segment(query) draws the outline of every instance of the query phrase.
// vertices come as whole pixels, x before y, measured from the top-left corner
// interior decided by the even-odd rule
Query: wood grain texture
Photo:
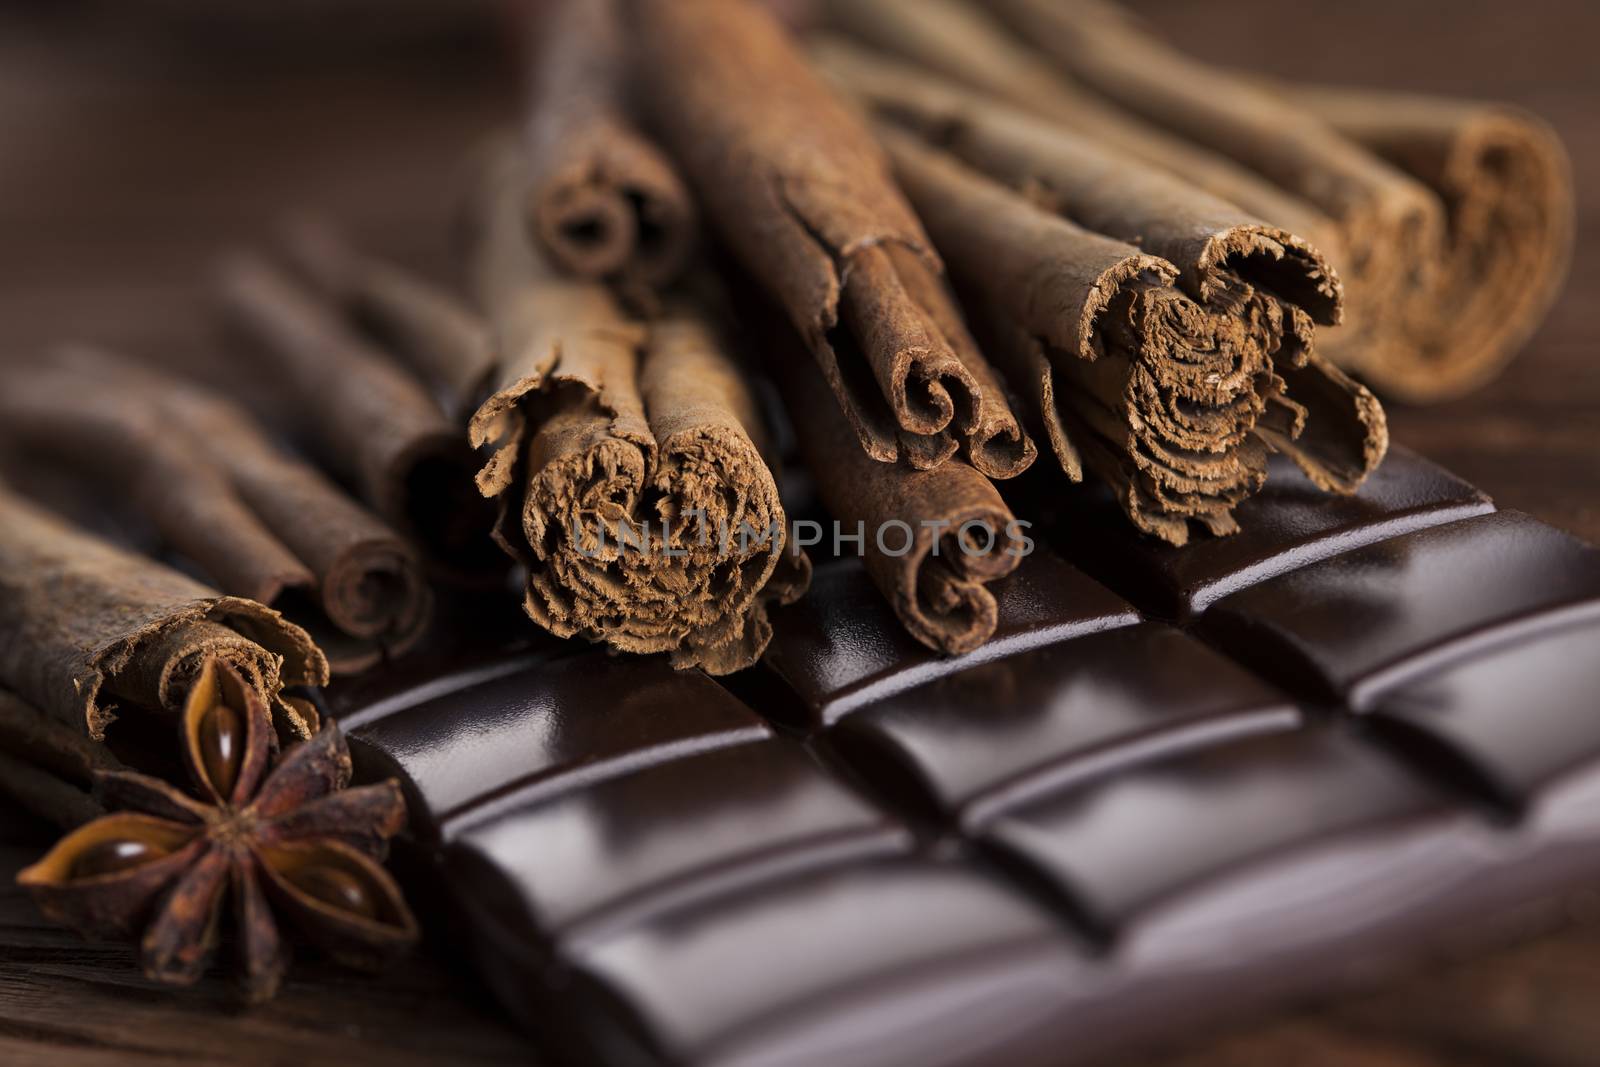
[[[277,44],[191,46],[183,56],[120,21],[117,35],[0,11],[0,359],[23,358],[63,336],[79,336],[220,378],[216,331],[200,284],[217,250],[264,237],[286,209],[309,206],[347,222],[357,240],[438,278],[447,278],[451,193],[478,138],[515,112],[514,81],[502,63],[478,50],[421,55],[398,44],[360,50],[326,41],[292,52]],[[1527,350],[1492,390],[1438,408],[1390,408],[1393,436],[1480,485],[1498,500],[1600,542],[1600,322],[1592,309],[1600,286],[1600,125],[1600,72],[1591,59],[1600,10],[1587,0],[1348,0],[1335,4],[1310,0],[1141,0],[1194,53],[1283,76],[1508,99],[1539,111],[1561,129],[1577,165],[1581,230],[1569,289]],[[44,925],[11,877],[48,840],[18,813],[0,809],[0,1063],[25,1065],[530,1063],[534,1050],[490,1009],[487,993],[439,948],[374,980],[309,961],[295,970],[277,1002],[245,1012],[219,977],[177,997],[140,978],[125,947],[92,945]],[[1600,1039],[1600,923],[1579,912],[1564,933],[1430,969],[1350,1000],[1194,1042],[1162,1067],[1414,1067],[1593,1064]]]

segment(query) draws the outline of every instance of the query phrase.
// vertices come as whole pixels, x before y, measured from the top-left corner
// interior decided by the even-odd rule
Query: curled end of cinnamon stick
[[[843,321],[857,339],[871,366],[898,425],[912,434],[930,435],[946,429],[959,408],[970,412],[978,386],[930,317],[928,310],[913,297],[912,284],[926,290],[929,280],[915,281],[917,273],[929,269],[911,253],[876,247],[861,250],[849,259],[842,293],[841,308]],[[910,284],[902,275],[912,275]]]
[[[1226,275],[1231,274],[1262,289],[1304,312],[1312,322],[1330,326],[1339,324],[1343,319],[1344,287],[1338,273],[1322,252],[1300,237],[1263,223],[1231,226],[1207,237],[1195,259],[1195,270],[1199,277],[1198,296],[1202,302],[1212,301],[1227,284]]]
[[[1354,494],[1385,457],[1389,444],[1386,413],[1375,395],[1309,347],[1309,327],[1304,326],[1285,337],[1285,348],[1304,345],[1297,358],[1291,355],[1276,361],[1287,391],[1274,397],[1256,430],[1259,436],[1275,449],[1287,455],[1320,490],[1344,495]]]
[[[1378,329],[1336,339],[1338,362],[1355,369],[1386,394],[1414,402],[1433,402],[1460,396],[1488,382],[1503,369],[1555,300],[1570,260],[1575,231],[1572,167],[1559,138],[1544,121],[1511,107],[1362,90],[1314,88],[1294,91],[1293,98],[1437,193],[1447,213],[1429,274],[1399,296],[1386,293]]]
[[[665,154],[626,116],[623,98],[627,78],[623,16],[614,0],[557,0],[544,6],[543,41],[535,42],[526,127],[526,156],[529,180],[525,190],[524,221],[533,244],[556,269],[586,281],[604,279],[651,287],[665,284],[683,271],[694,243],[696,217],[689,193]]]
[[[553,264],[579,277],[604,278],[619,273],[630,258],[636,237],[636,223],[623,198],[612,189],[598,183],[574,181],[552,189],[537,187],[530,192],[529,212],[535,237]]]
[[[579,278],[612,279],[648,286],[664,285],[681,272],[694,246],[695,217],[688,194],[664,160],[659,158],[654,148],[642,142],[611,146],[605,161],[591,160],[579,175],[548,179],[530,189],[528,213],[535,240],[556,267]]]
[[[979,472],[992,479],[1004,480],[1016,477],[1028,469],[1037,458],[1037,446],[1016,420],[1012,419],[980,427],[968,440],[966,458]]]
[[[968,652],[990,640],[997,624],[997,605],[986,584],[1006,575],[1019,564],[1023,554],[1012,536],[1013,517],[1002,507],[979,507],[951,513],[949,524],[935,531],[924,527],[904,566],[898,570],[894,601],[896,609],[908,631],[922,643],[951,656]]]

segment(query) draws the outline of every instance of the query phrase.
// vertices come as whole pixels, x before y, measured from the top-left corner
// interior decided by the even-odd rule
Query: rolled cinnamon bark
[[[222,265],[217,285],[229,321],[253,340],[257,356],[269,361],[278,383],[294,403],[298,431],[324,466],[348,482],[368,505],[422,547],[429,557],[457,575],[479,575],[496,567],[487,535],[494,516],[472,489],[472,472],[476,466],[463,432],[450,422],[420,383],[346,325],[331,305],[259,257],[237,256]]]
[[[1342,271],[1374,300],[1361,309],[1362,329],[1376,329],[1383,310],[1376,302],[1394,286],[1418,280],[1434,265],[1421,249],[1434,248],[1445,230],[1442,206],[1424,185],[1346,139],[1307,111],[1292,107],[1257,85],[1188,57],[1141,31],[1124,12],[1100,0],[998,0],[989,7],[1022,37],[1059,64],[1079,84],[1183,138],[1231,158],[1322,210],[1340,226],[1344,241]]]
[[[62,829],[73,829],[104,814],[105,810],[91,792],[7,751],[0,749],[0,796],[8,797],[30,813]]]
[[[775,329],[774,351],[769,362],[778,379],[801,450],[823,502],[839,526],[838,537],[858,540],[867,572],[912,637],[939,652],[952,655],[972,651],[992,637],[997,621],[995,600],[987,585],[1013,571],[1032,546],[1023,523],[1018,523],[990,481],[959,459],[923,472],[875,462],[855,446],[819,372],[794,355]]]
[[[57,352],[48,366],[14,368],[0,375],[0,440],[37,461],[53,461],[92,483],[99,501],[121,516],[136,514],[150,521],[170,547],[192,560],[223,592],[278,608],[313,634],[337,673],[359,670],[376,663],[384,649],[399,654],[415,643],[429,619],[432,597],[415,553],[400,537],[306,464],[279,451],[244,410],[208,390],[98,350],[74,346]]]
[[[1177,267],[1176,287],[1202,305],[1225,309],[1236,304],[1245,313],[1277,321],[1277,340],[1264,338],[1276,373],[1289,383],[1289,396],[1269,388],[1266,401],[1273,416],[1256,429],[1276,448],[1289,454],[1320,488],[1351,493],[1382,458],[1387,446],[1386,420],[1374,397],[1314,352],[1312,321],[1330,325],[1340,320],[1343,286],[1320,252],[1304,241],[1168,174],[1041,119],[896,62],[856,49],[835,46],[821,50],[826,70],[881,115],[1081,226],[1136,247]],[[1064,430],[1051,425],[1051,438],[1061,440]],[[1040,381],[1038,371],[1028,369],[1026,381]],[[1276,301],[1277,309],[1259,310],[1258,305]],[[998,342],[1014,353],[1018,342]]]
[[[692,245],[695,217],[692,201],[673,167],[656,146],[634,127],[624,108],[623,41],[615,0],[550,0],[541,19],[535,19],[530,63],[526,144],[530,173],[527,201],[527,222],[544,256],[559,269],[585,279],[614,278],[651,286],[667,283],[683,269]]]
[[[976,349],[947,333],[948,309],[937,306],[939,265],[918,222],[891,180],[883,154],[857,116],[828,90],[770,14],[743,0],[626,0],[639,101],[696,190],[726,244],[784,309],[814,355],[864,449],[875,459],[932,467],[954,451],[939,435],[993,438],[992,427],[1003,423],[1002,437],[1021,440],[1004,398],[982,388],[991,377]]]
[[[953,81],[1038,115],[1148,165],[1159,168],[1308,240],[1331,254],[1338,251],[1336,226],[1325,213],[1233,159],[1177,135],[1065,79],[1057,66],[1012,33],[981,5],[964,0],[821,0],[826,25],[881,52],[895,55]],[[829,40],[829,50],[839,47],[838,40]]]
[[[0,794],[7,795],[33,814],[64,828],[72,828],[103,814],[103,808],[92,794],[94,771],[119,769],[120,765],[105,746],[50,717],[5,688],[0,688]]]
[[[1302,237],[1265,222],[1229,202],[1104,143],[882,55],[838,40],[825,40],[814,50],[824,71],[881,117],[909,130],[979,170],[1094,231],[1130,243],[1179,266],[1181,286],[1198,300],[1210,299],[1221,271],[1231,270],[1285,297],[1325,326],[1339,322],[1343,297],[1341,282],[1320,251]]]
[[[772,475],[757,445],[763,434],[752,393],[723,347],[719,332],[698,302],[672,300],[659,320],[647,323],[628,317],[606,287],[556,276],[514,224],[523,169],[515,153],[490,154],[474,219],[473,279],[501,360],[498,389],[471,420],[472,443],[492,450],[479,476],[480,489],[502,507],[497,539],[528,568],[527,613],[557,636],[578,635],[628,652],[669,652],[674,666],[725,674],[756,662],[770,638],[766,601],[786,602],[803,592],[807,575],[791,573],[784,513]]]
[[[1479,385],[1498,370],[1552,300],[1567,260],[1571,229],[1568,166],[1559,144],[1545,128],[1508,109],[1409,98],[1395,94],[1282,94],[1256,79],[1197,62],[1153,38],[1117,9],[1098,0],[995,0],[993,11],[1085,87],[1184,137],[1229,156],[1324,210],[1340,228],[1339,266],[1350,288],[1350,325],[1329,339],[1329,355],[1386,390],[1418,401],[1448,397]]]
[[[1388,329],[1370,338],[1364,350],[1345,343],[1339,357],[1396,395],[1413,400],[1439,400],[1478,388],[1499,373],[1546,314],[1559,292],[1570,260],[1575,228],[1571,167],[1555,131],[1536,117],[1509,106],[1367,90],[1279,86],[1288,101],[1319,116],[1341,134],[1406,172],[1437,194],[1446,210],[1445,237],[1428,284],[1409,290]]]
[[[303,281],[365,328],[431,389],[445,413],[463,424],[485,397],[492,370],[493,357],[485,325],[465,304],[440,288],[392,264],[362,252],[325,221],[303,216],[291,220],[283,230],[284,253]]]
[[[1311,317],[1290,299],[1302,298],[1330,319],[1337,314],[1337,285],[1313,249],[1208,197],[1104,155],[1084,141],[1027,139],[1028,125],[989,124],[968,144],[960,121],[933,125],[950,144],[970,149],[987,138],[1016,155],[1000,156],[996,168],[1030,159],[1010,175],[1064,211],[1117,232],[1120,241],[1065,219],[898,130],[884,131],[898,176],[972,301],[997,362],[1028,393],[1065,474],[1075,478],[1084,466],[1111,485],[1135,526],[1175,544],[1186,543],[1191,520],[1220,536],[1238,529],[1231,509],[1265,484],[1268,445],[1288,451],[1326,489],[1350,493],[1380,459],[1388,441],[1381,410],[1366,391],[1314,359]],[[1310,411],[1285,392],[1285,375],[1330,383],[1313,391],[1318,418],[1332,425],[1306,437]],[[1183,258],[1183,268],[1139,249],[1166,250]]]
[[[0,684],[63,723],[101,740],[120,707],[175,712],[206,656],[214,655],[240,672],[274,708],[282,728],[306,737],[316,728],[303,703],[290,704],[280,693],[284,686],[327,683],[328,662],[307,633],[256,601],[226,596],[174,570],[90,536],[0,487]]]

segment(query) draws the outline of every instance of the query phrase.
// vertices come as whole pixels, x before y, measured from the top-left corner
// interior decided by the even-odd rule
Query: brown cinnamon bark
[[[1302,239],[1251,216],[1232,205],[1083,136],[881,56],[835,45],[820,52],[826,69],[880,115],[908,129],[1057,214],[1162,259],[1178,268],[1175,286],[1203,306],[1271,319],[1276,340],[1263,336],[1276,374],[1288,381],[1292,400],[1269,388],[1265,397],[1273,416],[1260,429],[1274,447],[1287,453],[1324,489],[1351,493],[1380,461],[1387,447],[1386,420],[1374,397],[1313,352],[1312,321],[1329,324],[1339,321],[1343,287],[1321,253]],[[1016,366],[1016,341],[999,340]],[[1035,370],[1022,372],[1029,383],[1041,380]],[[1059,441],[1065,432],[1052,424],[1050,436]]]
[[[104,813],[103,805],[92,795],[95,771],[120,769],[121,765],[104,745],[50,717],[5,688],[0,688],[0,795],[8,796],[36,816],[63,828],[73,828]]]
[[[530,68],[526,144],[530,178],[527,201],[528,224],[545,257],[559,269],[585,279],[613,278],[645,285],[663,285],[682,271],[692,245],[695,217],[692,200],[669,161],[631,122],[623,105],[622,32],[615,0],[550,0],[542,20],[536,20]]]
[[[359,497],[451,572],[473,576],[495,567],[486,535],[493,517],[472,489],[473,458],[464,433],[449,421],[421,384],[347,326],[328,303],[264,260],[240,255],[223,264],[219,274],[219,294],[231,322],[254,341],[254,353],[269,362],[279,385],[292,399],[300,433],[325,466],[352,485]]]
[[[63,829],[73,829],[104,814],[105,809],[88,790],[64,779],[56,774],[0,748],[0,796],[8,797],[28,812]]]
[[[1388,441],[1381,410],[1365,391],[1313,359],[1311,317],[1288,298],[1298,294],[1328,318],[1337,313],[1337,285],[1312,249],[1210,198],[1103,154],[1088,142],[1043,138],[1052,131],[1008,114],[975,117],[971,142],[964,120],[953,111],[928,127],[961,149],[1004,148],[994,166],[1062,210],[1118,232],[1121,241],[1081,226],[992,181],[898,129],[884,131],[898,175],[976,309],[995,358],[1017,386],[1026,389],[1065,474],[1076,478],[1084,465],[1112,486],[1134,524],[1177,545],[1187,542],[1191,520],[1220,536],[1238,529],[1231,509],[1265,484],[1268,445],[1286,450],[1326,489],[1351,492],[1380,459]],[[1332,374],[1329,386],[1312,390],[1324,430],[1304,437],[1309,411],[1285,392],[1285,375],[1320,382]],[[1183,268],[1139,249],[1158,248],[1184,257]]]
[[[0,487],[0,684],[59,721],[100,740],[120,707],[175,712],[205,657],[214,656],[233,667],[270,703],[285,729],[308,737],[315,726],[301,705],[291,705],[280,696],[283,686],[327,683],[327,661],[306,632],[257,602],[228,596],[149,559],[137,556],[82,532]]]
[[[432,599],[415,553],[400,537],[306,464],[279,452],[245,411],[208,390],[98,350],[76,347],[58,351],[48,366],[15,368],[0,375],[0,440],[34,460],[54,462],[93,485],[98,500],[115,514],[147,518],[170,546],[193,561],[223,592],[279,608],[314,635],[336,671],[356,671],[376,663],[383,649],[399,654],[415,643],[428,621]]]
[[[1344,244],[1341,271],[1360,293],[1351,312],[1363,331],[1380,329],[1386,309],[1381,304],[1391,287],[1416,282],[1434,265],[1422,250],[1435,246],[1445,230],[1442,206],[1422,184],[1347,140],[1323,122],[1241,78],[1192,59],[1141,31],[1123,12],[1099,0],[995,0],[992,10],[1084,87],[1194,143],[1231,158],[1322,210],[1339,225]]]
[[[896,55],[945,78],[1038,115],[1148,165],[1161,169],[1310,241],[1332,255],[1339,250],[1337,228],[1324,212],[1241,164],[1200,144],[1189,141],[1065,79],[1057,66],[1011,32],[983,6],[963,0],[821,0],[826,24],[882,52]]]
[[[803,592],[806,576],[778,566],[794,562],[775,482],[757,444],[763,433],[753,397],[700,302],[673,299],[659,320],[647,323],[628,316],[605,287],[558,276],[546,265],[513,220],[525,181],[516,153],[497,151],[488,157],[475,218],[474,282],[501,360],[498,389],[471,420],[472,443],[493,450],[479,475],[479,488],[502,507],[497,539],[529,572],[525,610],[541,626],[560,636],[580,635],[628,652],[670,652],[674,665],[725,673],[753,664],[770,639],[766,601],[786,602]]]
[[[950,311],[939,299],[939,265],[918,222],[891,180],[884,156],[858,117],[824,86],[777,23],[757,5],[737,0],[626,0],[639,100],[695,188],[726,244],[784,309],[810,348],[863,447],[875,459],[933,467],[955,450],[940,435],[1021,440],[1004,398],[981,388],[990,376],[975,348],[946,332]]]
[[[440,288],[392,264],[361,252],[327,222],[300,216],[284,227],[284,252],[301,279],[371,333],[433,391],[445,413],[463,424],[485,397],[492,370],[493,357],[485,324],[462,302]]]
[[[996,625],[996,602],[987,585],[1012,571],[1031,547],[1024,524],[1019,524],[989,480],[959,459],[925,472],[874,462],[855,446],[821,376],[779,341],[770,363],[778,381],[804,457],[824,503],[846,537],[860,537],[866,570],[909,633],[922,643],[944,654],[960,654],[979,647],[991,637]]]
[[[1564,271],[1571,238],[1571,198],[1565,154],[1546,128],[1508,109],[1383,94],[1286,90],[1182,56],[1102,0],[996,0],[995,13],[1089,89],[1190,140],[1227,155],[1323,209],[1338,226],[1342,249],[1335,253],[1351,295],[1350,326],[1329,338],[1329,354],[1386,390],[1416,400],[1444,398],[1479,385],[1498,370],[1548,306]]]
[[[908,129],[979,170],[1094,231],[1131,243],[1178,266],[1183,287],[1198,300],[1210,299],[1219,271],[1233,270],[1285,296],[1325,326],[1339,322],[1343,296],[1341,282],[1320,251],[1303,238],[1265,222],[1229,202],[1104,143],[866,49],[836,40],[824,42],[814,50],[825,72],[880,116]]]
[[[1499,373],[1541,320],[1558,294],[1570,260],[1575,227],[1571,167],[1555,131],[1536,117],[1507,106],[1376,91],[1281,86],[1288,101],[1317,115],[1346,137],[1412,176],[1438,195],[1446,211],[1445,236],[1428,283],[1409,291],[1388,329],[1369,339],[1365,348],[1346,343],[1338,356],[1395,395],[1414,400],[1438,400],[1478,388]]]
[[[0,749],[51,774],[85,789],[91,787],[94,771],[119,768],[120,764],[104,745],[48,716],[9,690],[0,687]]]

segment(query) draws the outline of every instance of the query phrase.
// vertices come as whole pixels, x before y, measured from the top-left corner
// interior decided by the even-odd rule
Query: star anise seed
[[[203,973],[216,943],[226,900],[231,899],[242,986],[250,1000],[272,996],[289,962],[278,924],[285,919],[310,941],[345,962],[374,967],[416,942],[418,925],[381,861],[389,839],[405,823],[404,803],[396,781],[347,790],[352,765],[338,728],[329,722],[311,739],[284,751],[269,772],[272,727],[266,701],[229,666],[208,659],[187,695],[181,725],[182,750],[196,797],[154,777],[123,771],[100,773],[97,792],[108,806],[132,809],[98,818],[67,835],[45,856],[18,876],[50,919],[92,935],[139,936],[141,961],[148,976],[177,984],[191,983]]]

